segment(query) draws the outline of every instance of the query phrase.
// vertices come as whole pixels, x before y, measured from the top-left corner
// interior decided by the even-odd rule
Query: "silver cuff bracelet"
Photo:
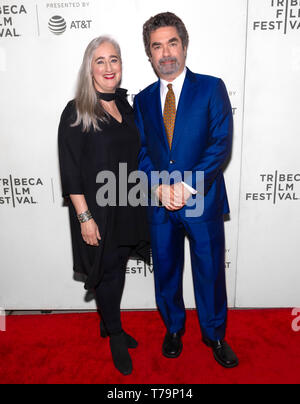
[[[77,215],[78,219],[80,223],[85,223],[92,219],[92,216],[90,211],[89,210],[81,214]]]

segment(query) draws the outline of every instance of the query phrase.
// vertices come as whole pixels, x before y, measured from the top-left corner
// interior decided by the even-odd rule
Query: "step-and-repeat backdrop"
[[[230,307],[266,307],[299,306],[300,286],[299,255],[300,216],[299,211],[300,185],[298,103],[300,83],[300,0],[189,0],[185,2],[178,0],[110,0],[63,1],[41,0],[0,0],[0,228],[0,306],[9,309],[95,309],[95,303],[92,296],[84,291],[83,284],[73,279],[71,243],[67,208],[63,206],[60,183],[57,152],[57,130],[61,113],[67,102],[73,97],[78,72],[86,46],[94,38],[103,34],[110,34],[120,43],[123,55],[124,75],[122,86],[128,89],[131,103],[139,91],[157,79],[145,54],[142,39],[142,24],[151,16],[163,11],[172,11],[183,19],[189,31],[191,40],[187,64],[192,71],[221,77],[225,81],[232,103],[235,125],[233,153],[225,173],[231,206],[231,217],[226,222],[226,265],[229,303]],[[140,261],[130,261],[127,270],[127,280],[123,303],[123,309],[155,309],[153,269]],[[187,241],[184,285],[186,306],[190,308],[195,306],[189,254],[189,246]],[[53,30],[53,25],[59,26],[59,32]]]

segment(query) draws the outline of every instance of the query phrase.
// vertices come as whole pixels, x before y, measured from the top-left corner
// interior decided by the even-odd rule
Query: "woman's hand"
[[[81,230],[82,236],[84,240],[88,245],[95,246],[99,246],[99,242],[101,239],[99,229],[94,219],[92,219],[87,222],[81,224]]]
[[[88,245],[95,246],[99,246],[99,242],[101,239],[100,233],[97,225],[93,218],[84,223],[81,223],[81,231],[83,239]],[[77,215],[82,215],[84,211],[86,214],[89,209],[84,195],[69,195],[75,208]]]

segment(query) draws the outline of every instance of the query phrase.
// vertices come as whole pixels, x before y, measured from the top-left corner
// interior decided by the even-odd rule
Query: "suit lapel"
[[[178,145],[179,141],[184,129],[186,118],[190,109],[193,98],[197,91],[197,87],[195,84],[197,81],[194,74],[187,68],[187,72],[183,87],[181,94],[177,111],[173,139],[172,150]],[[150,96],[148,99],[149,104],[148,109],[150,113],[152,122],[156,129],[157,133],[166,149],[170,154],[170,148],[168,142],[163,119],[161,100],[160,89],[160,81],[158,81],[153,87],[150,91]]]
[[[188,115],[188,111],[192,108],[192,101],[197,88],[196,84],[196,79],[193,73],[188,69],[182,90],[178,106],[176,117],[175,127],[174,131],[172,149],[174,149],[177,145],[183,132],[186,123],[186,119]]]

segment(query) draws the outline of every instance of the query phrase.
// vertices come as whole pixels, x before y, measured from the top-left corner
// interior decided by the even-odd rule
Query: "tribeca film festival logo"
[[[15,17],[21,15],[27,15],[26,9],[24,5],[0,5],[0,38],[6,38],[21,37],[22,35],[18,30],[15,24]]]
[[[254,21],[253,24],[253,31],[279,31],[286,35],[287,33],[292,31],[296,31],[300,29],[300,0],[268,0],[270,3],[270,8],[272,11],[272,17],[266,20]]]
[[[148,275],[153,275],[154,269],[153,271],[153,266],[152,255],[151,257],[151,262],[150,266],[145,263],[144,261],[140,260],[133,260],[130,262],[134,265],[128,265],[126,270],[126,274],[129,275],[142,276],[147,279]]]
[[[291,201],[300,201],[300,174],[291,174],[281,173],[277,171],[273,174],[260,174],[260,180],[264,188],[264,192],[246,193],[246,201],[267,201],[272,202],[275,206],[278,202]]]
[[[35,205],[38,203],[33,194],[36,189],[44,186],[43,181],[39,178],[14,178],[11,174],[6,178],[0,178],[0,206],[6,205],[10,205],[14,207],[28,205]]]

